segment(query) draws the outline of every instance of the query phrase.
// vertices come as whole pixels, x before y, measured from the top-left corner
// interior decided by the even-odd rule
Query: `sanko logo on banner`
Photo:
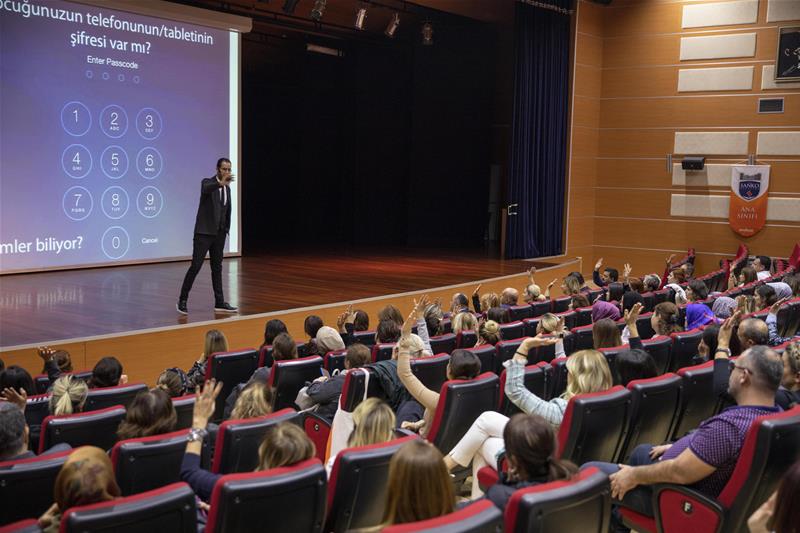
[[[732,167],[731,193],[729,213],[729,222],[733,231],[745,237],[752,236],[762,229],[766,221],[770,165],[741,165]]]

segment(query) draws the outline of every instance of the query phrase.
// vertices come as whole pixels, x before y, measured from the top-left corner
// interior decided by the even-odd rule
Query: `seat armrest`
[[[658,484],[653,487],[653,506],[655,513],[655,517],[659,533],[683,533],[690,531],[697,533],[720,533],[725,516],[725,510],[719,503],[695,490],[685,486],[672,484]]]

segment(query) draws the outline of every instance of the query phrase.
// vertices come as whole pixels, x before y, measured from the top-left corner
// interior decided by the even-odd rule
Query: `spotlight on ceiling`
[[[299,2],[299,0],[285,0],[282,9],[286,14],[293,14]]]
[[[430,21],[426,21],[423,25],[421,30],[422,36],[422,45],[429,46],[433,45],[433,25]]]
[[[359,30],[363,30],[364,28],[365,21],[367,14],[367,9],[363,6],[358,9],[355,20],[354,27]]]
[[[395,12],[392,17],[384,32],[386,36],[390,38],[394,38],[400,23],[400,18],[399,13]]]
[[[320,21],[324,14],[327,4],[327,0],[315,0],[314,6],[311,12],[311,18],[316,21]]]

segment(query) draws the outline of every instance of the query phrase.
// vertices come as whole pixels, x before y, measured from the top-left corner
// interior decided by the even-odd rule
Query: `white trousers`
[[[504,449],[503,432],[509,418],[494,411],[488,411],[481,414],[462,438],[449,454],[454,461],[460,465],[466,467],[471,463],[473,478],[471,499],[480,498],[483,494],[479,487],[477,474],[480,469],[487,465],[497,470],[496,455]]]

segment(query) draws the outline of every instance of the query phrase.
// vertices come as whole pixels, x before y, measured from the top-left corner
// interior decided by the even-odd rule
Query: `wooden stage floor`
[[[0,349],[23,345],[35,344],[226,318],[231,315],[215,315],[208,261],[199,274],[190,295],[188,316],[178,315],[175,307],[181,283],[190,262],[180,262],[0,276]],[[343,251],[337,252],[308,250],[254,255],[223,260],[223,283],[227,300],[240,308],[240,316],[412,291],[519,273],[534,265],[542,267],[551,265],[521,260],[503,260],[491,258],[481,252],[441,251]],[[550,280],[538,279],[538,283],[545,284]]]

